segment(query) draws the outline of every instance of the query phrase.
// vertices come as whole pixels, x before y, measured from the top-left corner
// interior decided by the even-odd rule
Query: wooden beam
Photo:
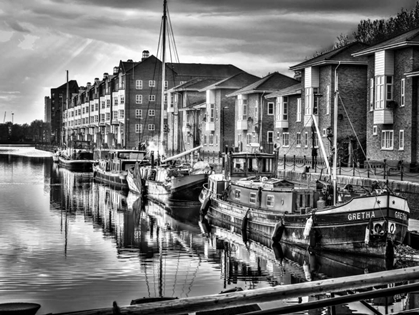
[[[346,277],[336,278],[317,281],[286,285],[281,285],[273,287],[222,294],[185,298],[174,300],[143,304],[135,306],[125,306],[120,308],[122,314],[182,314],[207,310],[221,309],[227,307],[272,301],[330,292],[341,292],[347,290],[352,290],[397,282],[414,281],[418,281],[419,277],[419,266],[406,268]],[[70,313],[73,315],[113,315],[112,307],[107,308],[90,310]],[[110,306],[113,301],[109,301]]]

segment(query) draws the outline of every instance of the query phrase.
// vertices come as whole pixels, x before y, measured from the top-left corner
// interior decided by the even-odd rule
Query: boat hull
[[[117,188],[124,189],[129,189],[128,183],[126,177],[127,176],[120,173],[111,172],[107,172],[95,167],[94,170],[94,179],[95,181],[105,183]]]
[[[75,172],[92,172],[93,170],[93,165],[94,161],[92,160],[74,160],[66,159],[62,157],[59,157],[58,163],[59,167]]]
[[[153,200],[156,200],[165,203],[169,201],[180,200],[197,201],[203,186],[207,182],[208,174],[195,174],[180,177],[172,178],[169,185],[165,183],[157,181],[149,180],[145,180],[145,189],[147,197]]]
[[[213,219],[228,223],[237,228],[241,229],[243,234],[260,235],[284,243],[317,250],[339,252],[382,257],[392,255],[392,243],[402,243],[406,234],[408,225],[408,214],[403,211],[407,200],[396,196],[391,196],[390,209],[378,206],[372,208],[371,203],[386,205],[386,195],[383,196],[374,196],[358,197],[343,205],[337,206],[329,210],[319,211],[303,214],[278,213],[256,208],[251,208],[209,196],[210,204],[204,212]],[[313,225],[305,236],[305,230],[309,218],[313,219]],[[387,234],[385,231],[385,224],[389,226]]]

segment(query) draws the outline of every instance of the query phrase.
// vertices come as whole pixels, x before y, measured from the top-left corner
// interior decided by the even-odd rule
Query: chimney
[[[149,51],[148,50],[144,50],[142,53],[142,61],[143,61],[149,57]]]
[[[108,75],[108,73],[104,73],[103,76],[103,80],[107,79]]]
[[[91,87],[91,82],[87,82],[86,87],[89,88]]]
[[[99,78],[95,78],[94,80],[94,84],[97,85],[99,82]]]
[[[118,74],[119,69],[120,68],[116,66],[116,67],[113,68],[113,73],[114,75]]]
[[[127,62],[132,63],[134,61],[132,59],[128,59]]]

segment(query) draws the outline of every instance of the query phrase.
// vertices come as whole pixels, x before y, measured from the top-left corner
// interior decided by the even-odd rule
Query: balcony
[[[238,120],[236,125],[236,129],[239,130],[247,130],[248,128],[248,121],[246,120]]]
[[[213,122],[206,122],[205,127],[207,132],[208,131],[214,131],[215,129],[215,123]]]
[[[384,109],[380,109],[374,110],[374,122],[373,122],[375,125],[380,124],[393,124],[393,110],[388,108]]]
[[[280,121],[275,121],[275,128],[281,129],[285,128],[289,128],[288,123],[288,121],[286,120],[278,120]]]

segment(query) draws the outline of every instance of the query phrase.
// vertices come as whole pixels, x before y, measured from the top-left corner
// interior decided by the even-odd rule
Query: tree
[[[419,7],[419,3],[417,2],[414,8],[410,11],[403,9],[394,17],[392,17],[387,20],[383,20],[385,19],[371,21],[370,19],[360,21],[356,32],[353,33],[355,40],[361,42],[371,45],[373,45],[399,35],[408,31],[419,28],[418,11]]]

